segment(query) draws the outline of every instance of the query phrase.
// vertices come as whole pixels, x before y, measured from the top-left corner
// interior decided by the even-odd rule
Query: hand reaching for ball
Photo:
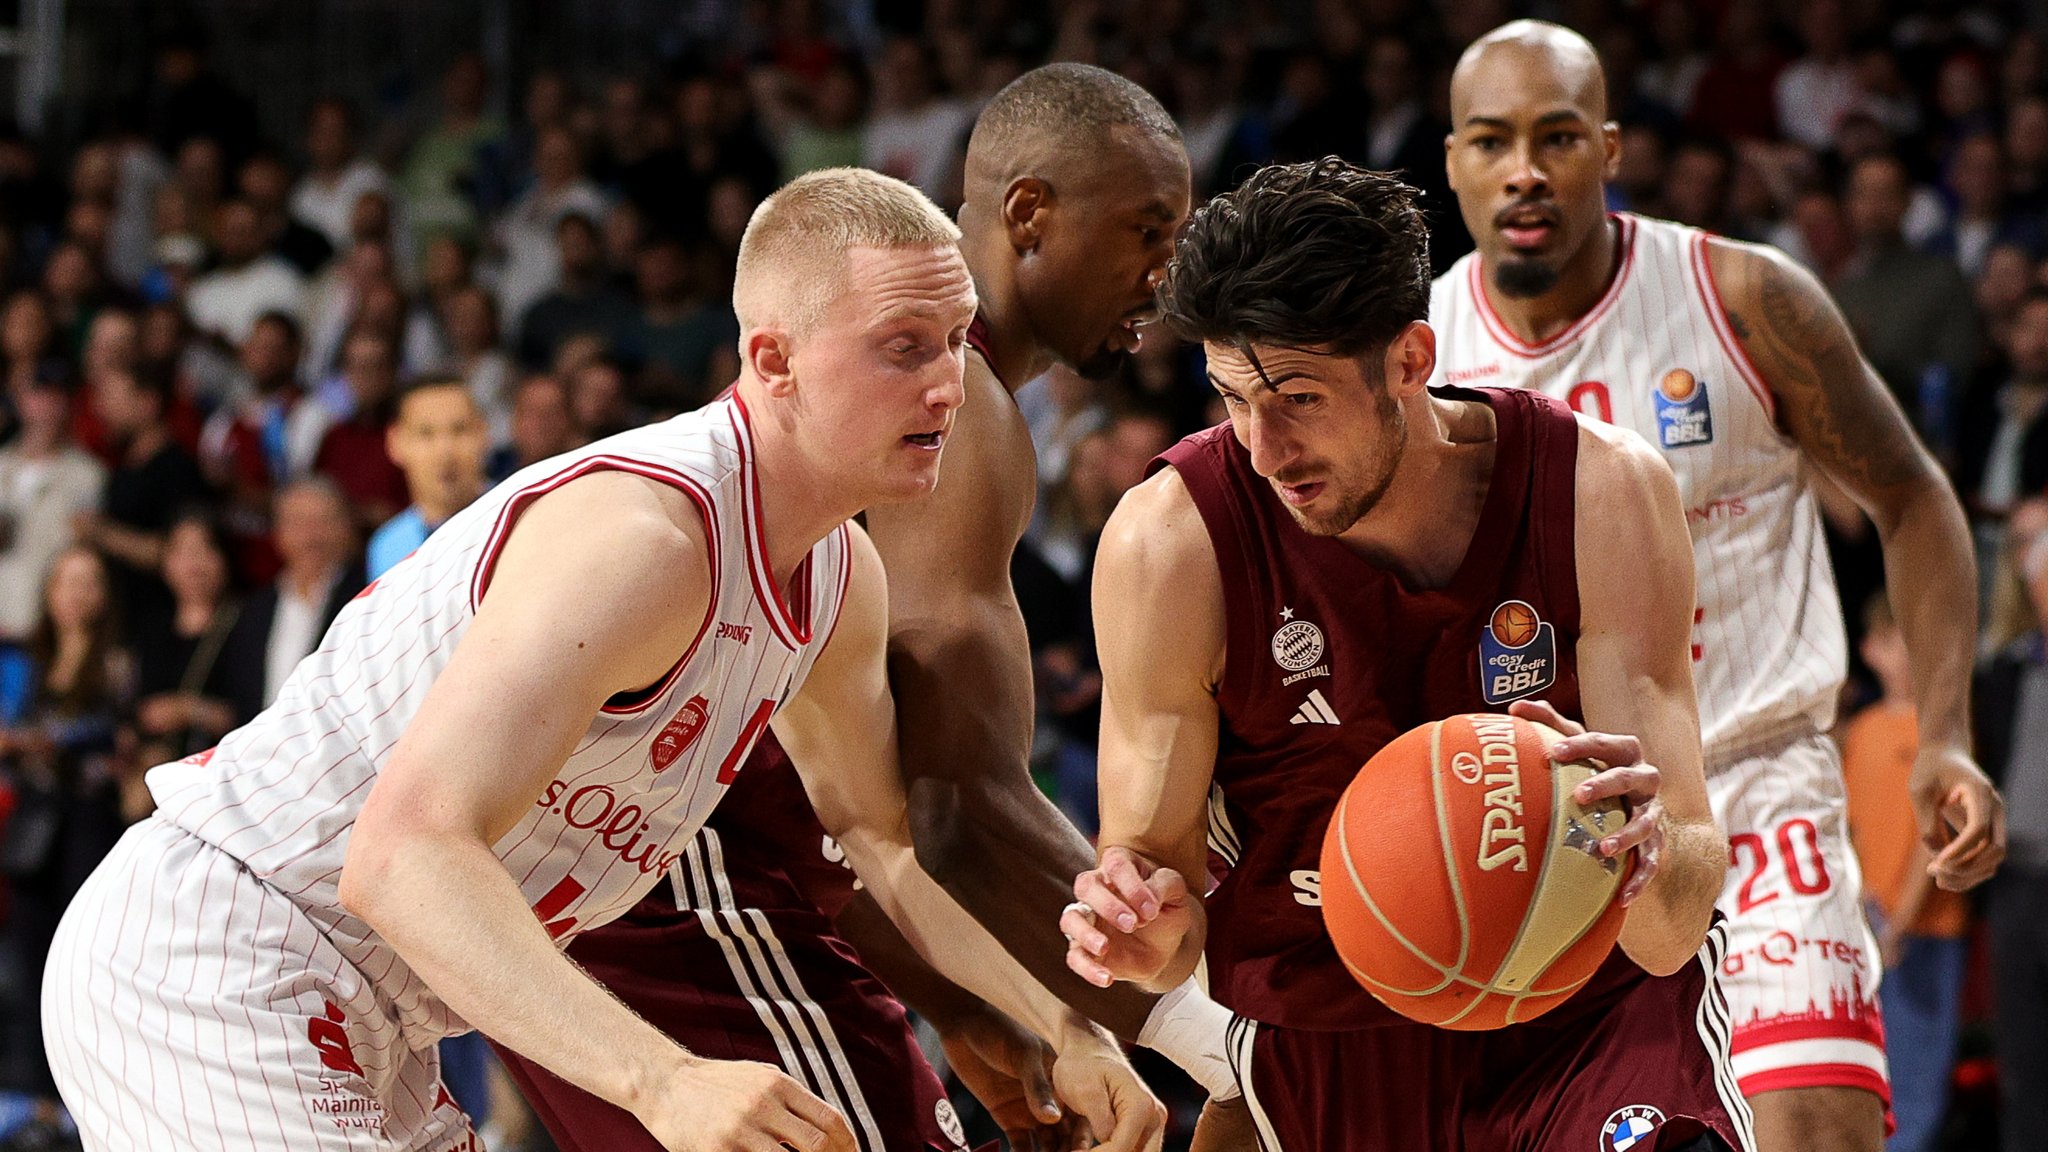
[[[1627,906],[1644,890],[1656,874],[1665,849],[1664,806],[1658,795],[1662,777],[1657,767],[1642,762],[1641,744],[1635,737],[1587,731],[1583,725],[1566,718],[1544,700],[1520,700],[1509,706],[1510,715],[1546,725],[1567,737],[1547,750],[1552,762],[1595,761],[1609,766],[1578,785],[1572,798],[1583,807],[1609,797],[1620,797],[1631,817],[1621,830],[1602,839],[1597,847],[1601,856],[1619,859],[1632,849],[1638,849],[1634,867],[1618,896],[1622,905]]]

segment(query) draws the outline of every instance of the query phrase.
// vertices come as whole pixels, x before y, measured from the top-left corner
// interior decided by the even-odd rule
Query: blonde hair
[[[918,189],[900,180],[861,168],[833,168],[811,172],[788,183],[757,206],[741,239],[735,272],[734,306],[743,331],[776,321],[799,333],[814,323],[843,283],[847,252],[856,247],[885,248],[941,247],[957,245],[961,230]]]

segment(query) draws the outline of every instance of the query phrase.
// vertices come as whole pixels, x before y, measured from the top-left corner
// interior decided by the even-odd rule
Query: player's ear
[[[1026,176],[1014,180],[1007,189],[1001,207],[1001,215],[1006,234],[1013,248],[1019,253],[1032,252],[1038,247],[1045,222],[1043,214],[1051,207],[1054,197],[1051,187],[1040,178]]]
[[[1617,179],[1621,157],[1622,143],[1621,131],[1617,122],[1609,120],[1603,123],[1600,130],[1604,155],[1603,160],[1603,180],[1610,182]]]
[[[1433,372],[1435,361],[1435,333],[1426,322],[1418,320],[1409,323],[1388,345],[1382,372],[1391,396],[1404,399],[1421,391]]]
[[[791,360],[792,347],[788,333],[778,328],[757,328],[746,331],[742,343],[742,356],[750,372],[762,382],[769,396],[784,396],[794,390],[795,383]]]

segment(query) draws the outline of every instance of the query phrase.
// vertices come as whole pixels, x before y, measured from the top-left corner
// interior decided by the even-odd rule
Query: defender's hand
[[[777,1068],[760,1062],[697,1060],[659,1086],[652,1098],[635,1114],[662,1146],[675,1152],[780,1152],[784,1145],[799,1152],[857,1152],[858,1145],[843,1116]]]
[[[1623,907],[1633,902],[1652,881],[1661,863],[1665,847],[1664,806],[1658,795],[1662,777],[1657,767],[1642,762],[1641,746],[1636,737],[1587,731],[1583,725],[1562,716],[1547,701],[1521,700],[1510,705],[1510,714],[1551,727],[1566,737],[1546,751],[1554,763],[1592,761],[1610,766],[1581,783],[1574,791],[1574,800],[1583,806],[1611,797],[1621,798],[1630,817],[1621,830],[1604,838],[1597,847],[1602,856],[1618,859],[1635,848],[1635,863],[1618,896]]]
[[[1014,1152],[1067,1152],[1076,1147],[1078,1119],[1063,1111],[1055,1099],[1050,1072],[1054,1054],[1044,1042],[1005,1015],[992,1009],[960,1017],[939,1032],[951,1068],[999,1125]]]
[[[1197,1124],[1189,1152],[1259,1152],[1256,1130],[1246,1102],[1242,1094],[1226,1100],[1211,1097],[1205,1105]]]
[[[1969,756],[1960,751],[1924,746],[1916,758],[1909,781],[1910,797],[1923,843],[1934,856],[1928,870],[1938,886],[1948,891],[1965,891],[1989,878],[2005,856],[2007,835],[2004,803],[1994,786]]]
[[[1167,1112],[1131,1068],[1114,1041],[1082,1020],[1070,1026],[1053,1069],[1054,1087],[1060,1099],[1085,1122],[1094,1146],[1116,1152],[1160,1152]]]
[[[1064,911],[1059,925],[1069,941],[1068,967],[1101,988],[1121,979],[1144,983],[1154,981],[1177,954],[1193,922],[1187,883],[1175,869],[1157,866],[1125,847],[1112,847],[1103,851],[1099,867],[1080,874],[1073,885],[1077,901]]]

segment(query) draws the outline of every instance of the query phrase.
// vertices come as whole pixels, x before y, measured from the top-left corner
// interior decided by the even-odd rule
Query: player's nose
[[[1515,146],[1512,157],[1512,166],[1507,176],[1506,191],[1517,197],[1528,197],[1538,190],[1547,189],[1547,175],[1537,161],[1533,142],[1523,141]]]
[[[1245,429],[1246,446],[1256,472],[1262,476],[1271,478],[1298,456],[1297,446],[1276,422],[1265,418],[1254,405],[1247,417]]]

